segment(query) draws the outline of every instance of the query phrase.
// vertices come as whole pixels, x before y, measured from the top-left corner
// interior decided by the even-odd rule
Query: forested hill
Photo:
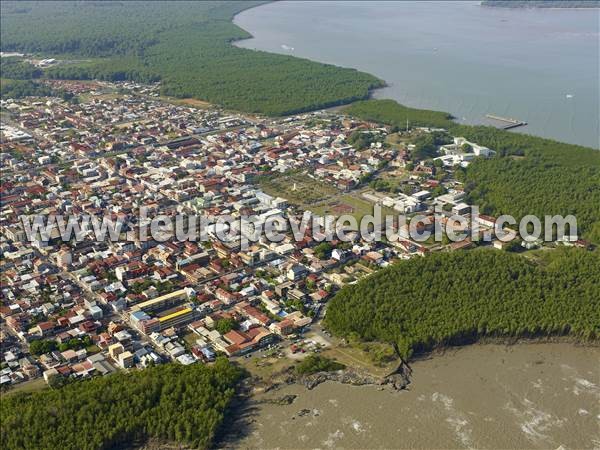
[[[344,287],[333,299],[328,307],[325,319],[326,327],[335,333],[344,336],[354,335],[366,340],[374,340],[397,344],[404,357],[441,346],[471,343],[479,337],[534,337],[552,335],[571,335],[583,340],[600,337],[600,253],[565,248],[546,252],[540,265],[533,264],[522,256],[494,250],[480,250],[432,254],[426,257],[401,262],[375,273],[356,284]]]
[[[61,388],[46,390],[30,394],[3,395],[0,405],[0,448],[8,450],[27,449],[45,450],[66,449],[95,449],[128,448],[135,442],[143,443],[150,438],[175,442],[195,448],[207,448],[212,444],[216,433],[224,418],[224,414],[235,392],[234,387],[241,377],[241,371],[224,359],[220,359],[212,366],[197,364],[189,366],[169,364],[128,373],[120,372],[109,376],[71,383]]]
[[[116,2],[106,1],[84,2],[25,2],[1,1],[0,46],[2,50],[34,53],[46,58],[52,56],[75,61],[45,71],[48,76],[62,78],[151,81],[161,80],[165,94],[178,97],[194,97],[237,110],[277,115],[328,107],[367,97],[370,89],[382,85],[382,81],[369,74],[289,56],[237,48],[230,42],[251,36],[231,22],[233,14],[264,2],[207,1],[187,2]]]
[[[481,6],[492,7],[517,8],[600,8],[600,0],[485,0],[481,2]]]
[[[444,127],[455,136],[461,136],[499,152],[497,158],[477,160],[468,166],[463,175],[463,180],[471,203],[478,205],[482,213],[494,215],[509,214],[519,219],[525,215],[532,214],[542,217],[546,215],[576,215],[579,234],[590,241],[600,244],[600,151],[580,146],[484,126],[474,126],[460,125],[452,121],[447,113],[408,108],[392,100],[370,100],[355,103],[344,110],[349,114],[364,119],[404,128],[408,118],[410,125]]]

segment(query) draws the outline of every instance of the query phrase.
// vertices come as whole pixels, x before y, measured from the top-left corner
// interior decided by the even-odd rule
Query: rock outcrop
[[[401,362],[397,369],[391,373],[383,377],[376,377],[352,368],[337,371],[327,372],[320,372],[313,374],[302,376],[296,380],[303,385],[308,389],[312,389],[325,381],[335,381],[340,383],[354,385],[358,386],[363,385],[371,385],[388,386],[395,390],[405,389],[410,383],[410,379],[411,369],[405,362]]]

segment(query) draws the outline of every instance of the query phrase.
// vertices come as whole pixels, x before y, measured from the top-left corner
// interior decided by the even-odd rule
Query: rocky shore
[[[397,368],[389,374],[383,377],[376,377],[353,368],[330,372],[320,372],[300,377],[295,381],[305,386],[308,389],[312,389],[326,381],[331,381],[358,386],[369,385],[387,386],[395,390],[401,390],[406,388],[410,383],[411,368],[405,362],[401,362]]]

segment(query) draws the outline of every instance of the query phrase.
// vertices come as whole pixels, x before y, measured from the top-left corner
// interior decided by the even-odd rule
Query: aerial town
[[[63,89],[70,96],[2,100],[0,167],[3,175],[0,224],[2,261],[0,385],[7,388],[29,382],[58,383],[65,379],[97,376],[174,361],[184,365],[210,363],[218,354],[246,362],[269,351],[283,358],[296,358],[327,345],[327,335],[315,326],[323,314],[327,301],[338,289],[398,260],[418,257],[432,251],[455,251],[478,245],[469,238],[460,242],[414,242],[405,228],[397,230],[401,238],[395,242],[366,242],[357,235],[353,242],[327,241],[308,234],[299,242],[290,235],[280,242],[261,240],[246,248],[214,238],[204,242],[165,240],[97,242],[92,237],[64,243],[56,233],[44,239],[27,240],[20,216],[66,214],[120,217],[134,224],[142,205],[157,214],[191,213],[206,216],[255,214],[262,218],[284,214],[300,217],[307,211],[313,216],[349,214],[359,219],[378,205],[390,214],[425,214],[421,227],[434,227],[433,206],[440,205],[445,212],[469,216],[471,210],[456,172],[476,158],[490,157],[495,151],[459,137],[446,136],[445,144],[435,146],[436,158],[414,158],[423,136],[445,133],[442,129],[397,130],[353,119],[333,110],[277,119],[231,113],[206,104],[161,98],[157,86],[126,83],[51,81],[53,87]],[[478,218],[483,229],[494,227],[495,218],[483,215]],[[500,249],[509,244],[497,240],[486,244]],[[311,326],[320,332],[306,339]]]

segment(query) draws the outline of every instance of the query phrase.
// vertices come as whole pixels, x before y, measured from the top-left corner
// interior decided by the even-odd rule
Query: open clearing
[[[0,394],[3,396],[13,395],[17,393],[29,393],[39,391],[48,388],[48,386],[44,380],[42,377],[20,383],[12,387],[7,391]]]
[[[315,205],[327,202],[334,198],[341,192],[338,189],[320,180],[310,177],[307,173],[301,172],[289,172],[284,174],[265,175],[258,178],[258,183],[262,190],[270,195],[284,198],[294,205],[304,209],[312,210]]]
[[[359,192],[343,192],[325,181],[313,178],[305,172],[289,172],[284,174],[272,174],[259,177],[257,181],[261,189],[269,195],[285,198],[291,204],[301,209],[310,211],[317,215],[332,215],[337,217],[347,214],[351,215],[359,221],[366,215],[373,214],[373,203],[359,197]],[[383,207],[382,215],[396,215],[392,209]]]

